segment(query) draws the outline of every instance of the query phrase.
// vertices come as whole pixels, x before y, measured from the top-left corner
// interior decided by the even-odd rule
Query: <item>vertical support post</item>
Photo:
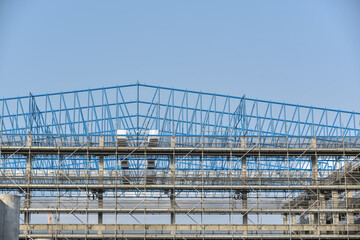
[[[28,135],[27,137],[27,141],[26,146],[31,147],[32,145],[32,135]]]
[[[316,225],[317,223],[317,217],[316,213],[311,213],[313,214],[309,214],[309,224],[312,225]]]
[[[325,193],[322,191],[320,191],[319,199],[320,203],[320,225],[326,225],[326,215],[327,214],[323,213],[323,209],[327,208],[326,207]]]
[[[295,225],[296,225],[296,214],[294,213],[289,216],[291,216],[290,221],[290,225]],[[291,226],[290,227],[290,232],[289,230],[290,235],[292,235],[294,231],[292,229],[291,231]]]
[[[318,176],[317,159],[317,155],[316,152],[314,156],[313,154],[311,157],[312,176],[312,181],[313,185],[318,185]],[[311,140],[311,147],[312,149],[316,149],[317,147],[316,143],[316,139],[314,136]]]
[[[300,215],[299,218],[299,224],[304,225],[306,221],[305,216],[306,215]],[[303,230],[298,232],[301,234],[305,234],[305,231]]]
[[[317,147],[316,137],[312,137],[311,140],[311,147],[312,149],[316,149]]]
[[[294,213],[292,214],[291,215],[291,220],[290,224],[292,225],[296,225],[297,224],[296,219],[296,214]],[[291,237],[293,235],[294,231],[292,230],[291,229],[291,225],[290,228],[290,232],[289,230]],[[297,234],[299,234],[299,232],[295,232]]]
[[[243,185],[247,185],[247,161],[246,157],[244,157],[241,159],[242,163],[242,168],[241,177],[243,184]],[[242,207],[245,211],[246,210],[248,209],[248,195],[247,191],[242,191]],[[245,225],[247,230],[248,220],[248,214],[246,213],[244,214],[243,215],[243,225]],[[243,235],[247,235],[249,231],[245,230],[244,230]]]
[[[311,160],[312,172],[312,177],[313,185],[317,185],[318,179],[318,174],[317,161],[317,157],[315,156],[311,156]]]
[[[312,157],[311,155],[311,160],[312,178],[312,184],[317,186],[318,184],[318,174],[317,161],[317,157],[318,156],[314,155]],[[309,223],[314,225],[316,227],[315,225],[318,224],[319,224],[319,218],[318,220],[319,214],[317,213],[310,213],[309,216]],[[312,144],[311,142],[312,148],[314,147],[314,143],[312,138]],[[319,192],[317,188],[316,190],[316,194],[319,195]],[[318,204],[315,206],[318,206],[319,202]],[[316,145],[315,146],[316,148]]]
[[[105,141],[104,140],[104,136],[99,136],[99,145],[100,147],[104,147],[104,143]]]
[[[326,214],[322,210],[326,208],[326,204],[325,193],[322,191],[320,191],[319,198],[320,207],[319,216],[319,225],[322,226],[326,225]],[[320,234],[324,234],[327,232],[320,232]]]
[[[172,229],[171,234],[174,235],[175,233],[175,224],[176,220],[175,213],[175,149],[176,141],[175,136],[171,136],[170,145],[174,150],[173,155],[170,156],[170,162],[171,180],[171,184],[173,187],[170,192],[170,205],[171,207],[170,220],[172,227]]]
[[[353,208],[353,192],[352,190],[348,190],[346,191],[347,203],[347,208],[349,209]],[[354,213],[352,212],[347,212],[347,225],[351,225],[354,224]]]
[[[27,187],[25,191],[25,196],[24,207],[28,209],[29,207],[30,209],[31,201],[31,191],[29,186],[31,183],[31,175],[32,157],[30,153],[27,157],[26,168],[26,181]],[[31,215],[30,217],[30,212],[26,211],[24,214],[24,225],[25,223],[27,230],[28,228],[30,223]]]
[[[246,144],[246,138],[244,135],[241,140],[241,148],[246,148],[247,147]]]
[[[99,185],[103,185],[104,167],[104,156],[102,155],[100,156],[99,157],[99,177],[98,182],[99,180]],[[104,190],[100,189],[98,191],[98,208],[101,209],[103,208],[103,191]],[[98,224],[103,224],[103,214],[104,213],[100,212],[98,214]],[[102,234],[102,230],[100,230],[99,229],[98,234]]]
[[[283,225],[286,226],[288,225],[288,214],[284,214],[282,215],[283,217]],[[284,231],[284,235],[288,234],[288,231]]]
[[[25,157],[27,157],[26,166],[26,181],[27,187],[25,191],[25,198],[24,207],[28,209],[29,207],[30,209],[31,201],[31,192],[30,187],[32,175],[32,157],[30,147],[31,149],[32,143],[32,137],[33,136],[29,135],[27,137],[27,145],[29,148],[29,154]],[[24,214],[24,224],[26,225],[26,229],[25,234],[28,234],[29,232],[29,226],[31,217],[29,211],[26,211]]]
[[[26,168],[26,183],[28,187],[27,186],[25,201],[25,208],[29,208],[30,206],[30,189],[29,185],[31,184],[31,177],[32,161],[32,157],[30,153],[27,157]],[[26,217],[27,213],[26,215],[25,213],[25,224],[29,223],[30,217],[31,216]]]
[[[175,200],[175,148],[174,150],[174,154],[170,156],[170,160],[171,178],[171,185],[174,187],[171,189],[170,196],[170,200],[171,210],[172,210],[170,214],[171,214],[170,218],[172,227],[171,234],[174,235],[175,233],[175,221],[176,223],[175,208],[176,203]]]
[[[173,148],[175,148],[175,145],[176,141],[175,136],[171,136],[171,145],[169,145]]]
[[[104,167],[104,155],[100,155],[99,158],[99,176],[98,183],[99,185],[103,185]],[[98,208],[101,209],[103,208],[103,191],[104,190],[100,189],[98,191]],[[103,214],[104,213],[100,212],[98,214],[98,224],[103,224]],[[100,136],[99,139],[99,145],[100,147],[104,147],[104,136]],[[102,234],[102,230],[98,230],[98,234]],[[100,227],[99,229],[101,229]]]
[[[338,228],[339,222],[339,213],[332,213],[333,226],[334,232],[333,230],[333,234],[339,234]],[[332,208],[335,209],[339,209],[339,192],[337,191],[332,191]]]

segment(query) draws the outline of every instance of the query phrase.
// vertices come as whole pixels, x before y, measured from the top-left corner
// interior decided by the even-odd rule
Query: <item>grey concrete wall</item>
[[[4,223],[5,217],[4,219],[5,211],[5,205],[1,200],[0,202],[0,239],[3,239],[4,235],[4,230],[5,228]]]
[[[8,194],[0,194],[0,239],[13,240],[18,240],[19,238],[19,230],[20,208],[20,196]]]

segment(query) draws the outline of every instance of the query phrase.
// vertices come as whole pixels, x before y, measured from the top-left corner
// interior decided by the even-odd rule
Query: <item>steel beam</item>
[[[133,209],[129,208],[114,209],[106,208],[28,208],[22,208],[19,210],[23,213],[27,212],[38,213],[82,213],[82,214],[87,212],[90,213],[127,213],[142,214],[146,213],[153,214],[169,213],[173,212],[178,213],[190,213],[196,214],[200,213],[211,214],[227,214],[231,213],[246,214],[255,214],[259,213],[268,214],[301,214],[305,211],[308,213],[316,213],[320,212],[329,213],[354,213],[352,214],[360,213],[360,209],[331,208],[319,209],[315,208],[305,209],[259,209],[254,208],[250,209],[246,208],[239,209],[205,208],[178,208],[147,208],[146,209],[140,208]]]
[[[152,155],[160,155],[171,156],[175,150],[176,155],[199,156],[203,155],[210,156],[229,156],[230,152],[234,157],[253,156],[302,156],[312,156],[316,154],[319,156],[360,156],[360,148],[319,148],[315,149],[305,148],[205,148],[189,148],[179,147],[175,148],[167,147],[111,147],[83,146],[85,147],[77,146],[72,147],[64,146],[32,146],[31,149],[27,146],[0,146],[2,154],[21,154],[25,155],[30,153],[35,154],[45,154],[78,155],[115,155],[116,153],[119,155],[145,155],[143,154]]]
[[[0,188],[5,189],[21,189],[25,188],[34,189],[45,189],[50,190],[59,189],[86,190],[84,189],[96,190],[100,189],[107,190],[114,190],[115,188],[121,190],[170,190],[174,188],[177,190],[195,190],[200,191],[201,189],[206,190],[231,191],[231,190],[254,191],[285,191],[318,190],[360,190],[360,185],[318,185],[320,186],[307,185],[303,186],[299,185],[264,185],[266,186],[258,185],[237,185],[233,186],[229,185],[179,185],[172,186],[170,185],[140,185],[102,184],[104,185],[96,184],[90,185],[84,184],[17,184],[0,184]]]

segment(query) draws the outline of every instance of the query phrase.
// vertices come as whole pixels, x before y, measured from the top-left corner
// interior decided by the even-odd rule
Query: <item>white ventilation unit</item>
[[[147,146],[152,147],[156,147],[158,146],[159,138],[159,131],[157,130],[149,130],[148,143],[149,145]]]
[[[117,130],[116,133],[117,145],[121,147],[126,147],[127,145],[127,139],[128,131],[126,130]]]

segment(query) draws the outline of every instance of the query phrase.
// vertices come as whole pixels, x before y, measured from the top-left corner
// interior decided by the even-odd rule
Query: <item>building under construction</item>
[[[360,113],[252,99],[244,96],[238,97],[138,84],[121,86],[1,99],[0,104],[0,122],[1,126],[0,147],[1,171],[0,188],[1,192],[21,195],[20,239],[252,239],[360,239]]]

